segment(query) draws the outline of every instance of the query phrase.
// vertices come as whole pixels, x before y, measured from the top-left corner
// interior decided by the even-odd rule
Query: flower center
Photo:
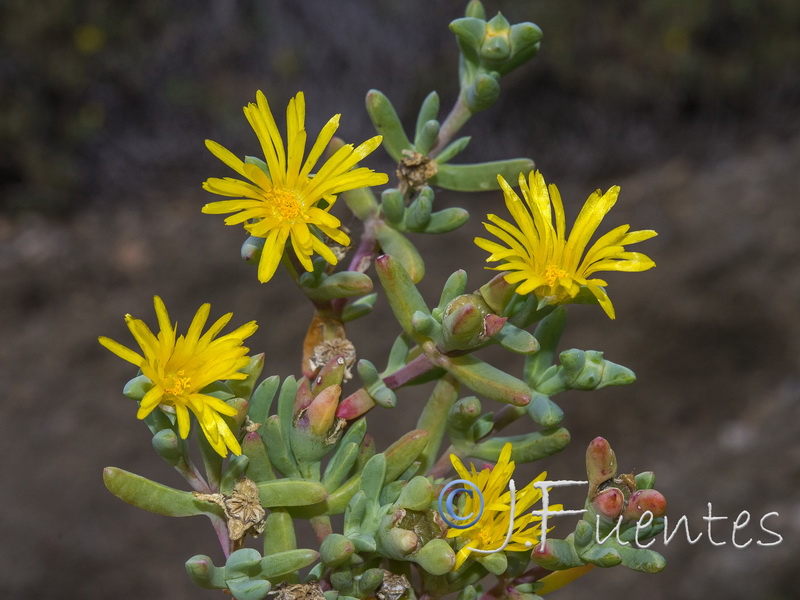
[[[187,376],[183,370],[180,370],[165,379],[165,395],[180,396],[185,394],[191,383],[191,378]]]
[[[292,191],[280,189],[273,189],[268,195],[269,202],[276,218],[286,221],[294,221],[302,214],[303,210],[301,201],[297,194]]]
[[[545,278],[547,284],[552,288],[556,284],[557,279],[561,278],[565,278],[570,275],[563,269],[559,269],[556,265],[551,264],[546,267],[543,273],[543,277]]]

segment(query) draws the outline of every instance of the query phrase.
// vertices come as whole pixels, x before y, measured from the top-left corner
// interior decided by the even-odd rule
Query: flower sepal
[[[147,393],[153,388],[154,384],[149,378],[141,374],[130,380],[124,385],[122,393],[127,397],[133,400],[141,401]]]
[[[225,383],[235,397],[239,397],[248,400],[250,399],[257,381],[263,370],[265,358],[264,352],[251,356],[248,364],[238,372],[243,374],[247,377],[242,379],[239,375],[235,378],[226,380]]]

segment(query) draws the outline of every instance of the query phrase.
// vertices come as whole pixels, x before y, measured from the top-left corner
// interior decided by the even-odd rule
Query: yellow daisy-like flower
[[[375,136],[355,148],[350,144],[342,146],[313,174],[311,172],[338,128],[340,115],[333,116],[322,129],[304,162],[306,142],[304,94],[300,92],[290,101],[286,111],[287,134],[285,146],[265,96],[258,90],[256,104],[250,103],[243,111],[258,138],[265,158],[264,168],[243,161],[216,142],[206,139],[206,145],[212,153],[249,182],[231,178],[210,178],[202,184],[207,191],[237,199],[212,202],[203,207],[203,212],[213,214],[238,213],[224,219],[227,225],[242,224],[251,235],[265,239],[258,270],[259,281],[266,282],[273,276],[288,240],[302,266],[309,271],[313,270],[311,256],[316,253],[335,266],[338,258],[319,236],[319,231],[338,244],[349,245],[350,237],[340,229],[341,221],[329,213],[338,193],[357,188],[385,184],[389,176],[364,167],[352,168],[381,144],[382,136]]]
[[[463,505],[459,504],[459,515],[481,515],[474,524],[464,529],[450,528],[447,534],[447,538],[458,538],[459,548],[454,569],[458,569],[475,550],[487,551],[530,551],[539,541],[541,517],[531,515],[531,507],[541,499],[541,491],[533,485],[545,479],[547,475],[544,471],[520,491],[516,489],[512,531],[509,539],[508,533],[511,510],[511,495],[509,485],[516,464],[510,460],[512,447],[511,443],[507,443],[502,450],[497,463],[493,468],[485,467],[479,472],[471,462],[469,472],[456,455],[450,454],[451,462],[459,477],[472,483],[479,492],[464,493]],[[561,510],[562,505],[551,505],[550,510]],[[481,512],[481,496],[483,505]]]
[[[168,412],[175,412],[180,438],[187,439],[190,426],[189,410],[193,412],[207,440],[217,453],[224,457],[229,449],[235,454],[241,454],[241,446],[221,415],[234,416],[238,410],[220,399],[201,393],[204,388],[219,380],[246,379],[247,375],[239,371],[249,364],[248,349],[242,342],[256,331],[257,325],[252,321],[221,337],[215,337],[232,318],[232,313],[225,314],[210,326],[206,332],[201,334],[209,316],[210,304],[203,304],[197,311],[185,335],[176,336],[177,324],[173,326],[161,297],[154,296],[154,304],[160,330],[155,336],[144,322],[129,315],[125,316],[127,326],[142,350],[140,354],[107,337],[100,337],[99,342],[116,355],[137,366],[154,385],[141,400],[137,418],[143,419],[160,405]]]
[[[644,254],[625,251],[625,245],[641,242],[657,235],[653,230],[629,231],[630,225],[622,225],[603,235],[586,251],[587,246],[604,217],[616,202],[620,188],[615,185],[603,194],[598,190],[589,197],[580,212],[567,239],[566,237],[564,209],[558,189],[552,183],[548,188],[539,171],[530,173],[528,180],[520,173],[519,183],[523,196],[522,200],[502,177],[497,176],[504,193],[506,205],[516,225],[492,214],[486,215],[490,223],[483,223],[486,229],[500,240],[502,244],[479,237],[474,240],[477,245],[491,253],[486,262],[502,261],[500,265],[489,268],[509,272],[504,279],[509,283],[519,283],[517,294],[533,293],[545,304],[556,304],[573,301],[583,286],[591,292],[609,317],[615,319],[614,308],[604,288],[608,284],[600,279],[587,277],[599,271],[618,271],[635,272],[648,270],[656,264]]]

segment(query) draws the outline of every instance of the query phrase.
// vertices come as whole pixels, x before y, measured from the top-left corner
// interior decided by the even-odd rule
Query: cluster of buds
[[[579,522],[574,532],[565,539],[548,539],[532,551],[532,561],[542,567],[554,571],[582,568],[588,565],[609,567],[621,564],[633,570],[652,573],[662,570],[667,563],[659,553],[641,546],[646,541],[663,531],[663,517],[666,512],[666,498],[653,487],[655,479],[653,472],[644,472],[637,474],[618,474],[615,454],[605,439],[599,437],[591,442],[587,450],[586,463],[589,487],[583,519]]]

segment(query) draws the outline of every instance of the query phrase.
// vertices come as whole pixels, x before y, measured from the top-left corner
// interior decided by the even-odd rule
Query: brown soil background
[[[20,138],[5,135],[0,226],[0,390],[0,448],[6,464],[0,490],[0,590],[5,598],[213,598],[220,593],[195,589],[181,567],[195,553],[219,557],[211,529],[200,519],[171,520],[139,511],[115,499],[102,485],[101,468],[112,464],[178,487],[181,481],[153,454],[146,429],[120,391],[131,370],[95,342],[98,334],[128,341],[121,315],[127,312],[152,320],[152,294],[160,294],[182,325],[207,300],[216,314],[233,310],[237,322],[257,318],[261,326],[250,347],[266,353],[266,373],[286,376],[298,370],[301,339],[311,313],[284,276],[259,286],[253,269],[237,259],[242,232],[198,211],[207,199],[198,182],[223,170],[201,146],[208,136],[241,153],[256,151],[239,109],[261,87],[280,105],[298,88],[306,91],[311,132],[335,112],[344,112],[342,135],[359,141],[371,134],[360,103],[370,86],[385,90],[409,125],[423,94],[436,87],[446,108],[453,99],[453,44],[443,27],[461,11],[460,3],[442,2],[431,12],[421,1],[406,4],[343,2],[334,9],[323,3],[245,3],[234,9],[201,2],[191,11],[181,2],[148,31],[149,3],[135,18],[112,3],[100,14],[79,10],[41,46],[26,53],[5,18],[3,88],[35,104],[38,122],[61,122],[85,103],[104,107],[102,125],[78,139],[55,127],[29,127]],[[659,265],[648,273],[608,277],[619,319],[609,322],[598,308],[573,307],[563,347],[604,350],[608,358],[633,368],[640,379],[634,386],[566,396],[560,401],[574,442],[559,456],[543,462],[553,477],[581,478],[585,445],[598,434],[611,441],[623,470],[654,470],[673,517],[688,515],[693,533],[703,531],[708,502],[727,520],[714,525],[714,539],[728,544],[714,547],[706,536],[691,546],[681,534],[667,546],[655,545],[669,560],[665,573],[647,576],[619,568],[591,574],[558,594],[559,598],[607,597],[800,599],[797,557],[800,552],[800,248],[800,100],[795,42],[762,51],[781,24],[752,41],[746,56],[782,57],[753,63],[750,83],[725,87],[725,63],[693,28],[689,55],[698,74],[684,77],[664,48],[646,44],[648,19],[614,1],[601,13],[577,3],[508,2],[509,18],[536,20],[553,40],[531,66],[509,77],[499,104],[465,129],[474,139],[465,161],[527,155],[559,186],[572,217],[591,190],[619,183],[623,194],[604,228],[623,223],[660,232],[644,249]],[[428,260],[423,292],[433,303],[447,274],[464,267],[477,287],[485,278],[482,252],[471,244],[484,212],[499,208],[498,194],[463,196],[441,191],[436,206],[462,205],[474,214],[468,226],[447,236],[415,237]],[[59,94],[58,64],[70,66],[70,53],[58,54],[59,40],[70,46],[75,27],[88,21],[108,25],[105,51],[118,60],[102,64],[96,55],[78,57],[84,69],[80,94]],[[360,355],[381,365],[397,329],[381,299],[375,312],[349,329]],[[382,448],[413,425],[421,399],[411,391],[392,414],[373,412],[369,426]],[[777,512],[766,524],[784,538],[779,546],[732,548],[731,521],[744,509],[753,515],[745,537],[770,541],[757,527],[762,514]],[[699,33],[729,32],[725,11],[714,2]],[[22,32],[40,12],[10,13]],[[72,179],[47,179],[64,164]],[[487,357],[498,365],[514,359],[496,351]],[[571,30],[576,49],[567,52],[563,37]],[[370,165],[392,171],[383,155]],[[125,27],[152,37],[122,36]],[[636,59],[654,55],[665,63]],[[732,63],[750,65],[742,54]]]

